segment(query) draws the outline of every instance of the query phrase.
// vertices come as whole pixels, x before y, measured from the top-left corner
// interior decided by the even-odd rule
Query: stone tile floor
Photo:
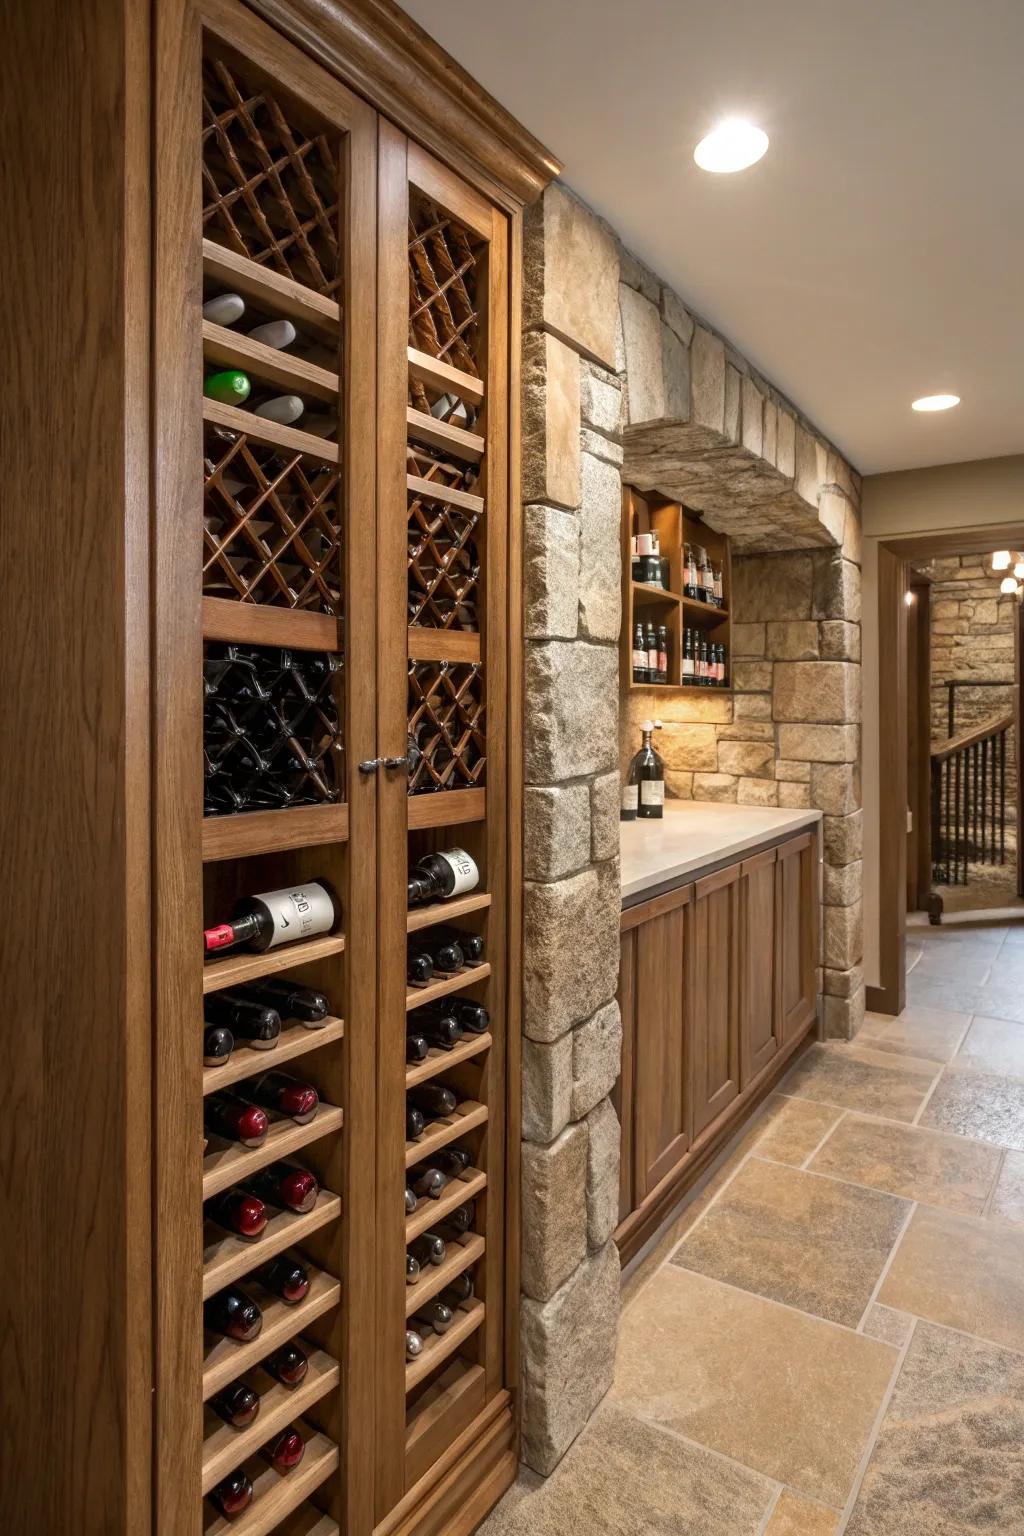
[[[898,1021],[870,1014],[855,1044],[816,1044],[793,1069],[711,1179],[625,1283],[615,1387],[547,1482],[525,1475],[481,1529],[481,1536],[977,1536],[1024,1536],[1024,926],[962,925],[911,930],[907,1009]]]

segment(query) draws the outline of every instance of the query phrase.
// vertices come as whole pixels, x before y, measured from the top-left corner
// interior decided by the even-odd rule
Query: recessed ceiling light
[[[749,167],[761,159],[769,146],[768,136],[763,130],[740,119],[729,119],[718,125],[699,142],[694,151],[694,160],[700,168],[713,173],[733,173]]]
[[[912,409],[919,412],[931,412],[944,411],[957,406],[960,402],[960,398],[954,394],[937,394],[930,396],[922,397],[912,401]]]

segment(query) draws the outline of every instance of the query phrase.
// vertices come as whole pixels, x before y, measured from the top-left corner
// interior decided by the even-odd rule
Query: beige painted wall
[[[1024,456],[1018,455],[865,477],[863,484],[862,511],[864,542],[862,572],[863,622],[862,684],[863,688],[864,940],[865,979],[868,985],[878,985],[879,925],[879,785],[877,552],[878,542],[929,533],[964,531],[964,549],[971,548],[971,530],[980,526],[1019,523],[1024,519]]]

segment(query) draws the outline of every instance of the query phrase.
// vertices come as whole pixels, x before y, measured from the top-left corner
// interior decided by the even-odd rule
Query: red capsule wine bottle
[[[280,1347],[263,1361],[264,1369],[283,1385],[292,1388],[300,1384],[306,1376],[308,1368],[308,1358],[302,1349],[293,1341]]]
[[[436,1298],[428,1302],[415,1315],[413,1320],[419,1332],[432,1330],[439,1334],[446,1332],[453,1322],[453,1311],[443,1302]]]
[[[234,992],[210,993],[204,1000],[204,1014],[207,1024],[227,1026],[237,1039],[243,1040],[254,1049],[269,1050],[277,1045],[281,1028],[280,1015],[273,1009],[254,1003]]]
[[[406,1284],[414,1284],[419,1279],[422,1271],[419,1261],[411,1254],[406,1253]]]
[[[406,1140],[415,1140],[422,1134],[426,1123],[422,1112],[414,1107],[407,1107],[406,1114]]]
[[[408,1245],[408,1252],[415,1258],[422,1268],[429,1264],[434,1265],[440,1265],[444,1261],[446,1250],[444,1242],[435,1235],[427,1234],[422,1234]]]
[[[259,1237],[267,1225],[268,1215],[264,1202],[254,1195],[238,1190],[229,1190],[211,1200],[207,1208],[209,1215],[221,1226],[244,1238],[251,1239]]]
[[[315,1118],[319,1104],[317,1090],[311,1085],[280,1071],[268,1071],[255,1078],[248,1079],[238,1085],[237,1091],[240,1098],[291,1119],[300,1126],[309,1123]]]
[[[234,1045],[234,1037],[229,1029],[219,1026],[212,1026],[204,1029],[203,1061],[205,1066],[210,1067],[222,1065],[230,1058]]]
[[[288,1163],[280,1162],[256,1171],[242,1182],[242,1188],[255,1195],[270,1205],[304,1214],[313,1209],[319,1194],[319,1183],[311,1172]]]
[[[282,1020],[295,1020],[311,1028],[321,1026],[330,1013],[330,1002],[323,992],[277,977],[267,977],[255,982],[246,983],[233,989],[236,995],[243,997],[253,1003],[276,1010]]]
[[[310,1281],[308,1270],[300,1263],[284,1255],[280,1255],[256,1272],[256,1277],[264,1287],[290,1305],[294,1305],[303,1300],[309,1291]]]
[[[209,1493],[209,1499],[220,1514],[228,1521],[234,1520],[248,1508],[253,1498],[253,1484],[243,1469],[237,1469],[220,1481]]]
[[[211,1331],[242,1342],[248,1342],[256,1338],[261,1331],[263,1319],[262,1312],[257,1302],[238,1287],[231,1286],[211,1297],[204,1305],[204,1325]]]
[[[472,891],[479,883],[479,870],[474,859],[464,850],[455,848],[441,852],[433,853],[420,860],[410,872],[408,883],[408,905],[413,906],[451,898]]]
[[[204,1102],[204,1118],[207,1129],[211,1132],[249,1147],[258,1147],[265,1141],[269,1128],[269,1120],[263,1109],[226,1091],[207,1096]]]
[[[422,1353],[423,1345],[422,1337],[414,1330],[407,1328],[405,1333],[406,1345],[406,1356],[407,1360],[414,1360]]]
[[[260,1408],[260,1397],[252,1388],[239,1380],[228,1385],[209,1400],[210,1406],[225,1422],[237,1429],[245,1428],[255,1420]]]
[[[302,886],[280,889],[244,898],[236,904],[232,920],[204,929],[204,955],[208,957],[242,948],[261,952],[279,945],[307,939],[330,930],[336,918],[336,907],[332,893],[323,881],[314,881]]]
[[[406,1036],[406,1063],[415,1063],[426,1059],[429,1053],[429,1043],[422,1035],[411,1033]]]
[[[407,1094],[407,1102],[420,1109],[427,1117],[431,1119],[453,1114],[459,1100],[453,1090],[442,1084],[436,1083],[425,1083],[410,1089]]]
[[[301,1436],[293,1427],[289,1426],[278,1434],[262,1449],[262,1453],[280,1474],[287,1474],[300,1464],[304,1456],[305,1444]]]

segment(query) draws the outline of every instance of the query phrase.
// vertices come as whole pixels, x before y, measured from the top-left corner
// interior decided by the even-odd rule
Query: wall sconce
[[[904,594],[904,601],[906,606],[908,607],[912,606],[915,600],[915,595],[913,591],[909,589],[907,589]]]
[[[1008,575],[1001,580],[1000,589],[1001,594],[1013,595],[1017,594],[1019,590],[1017,579],[1012,575]]]
[[[998,550],[992,556],[992,570],[996,572],[1009,569],[1011,561],[1011,552],[1008,550]]]

